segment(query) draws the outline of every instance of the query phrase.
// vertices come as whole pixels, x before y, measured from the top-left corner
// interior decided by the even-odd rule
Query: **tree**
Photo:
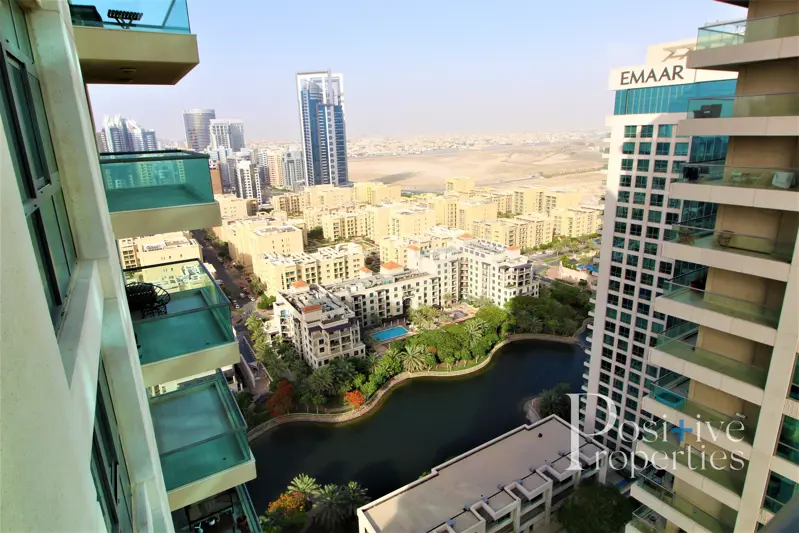
[[[343,487],[343,491],[345,503],[345,508],[346,514],[352,519],[355,515],[357,509],[367,503],[369,500],[366,489],[361,486],[357,481],[350,481],[347,485]]]
[[[290,516],[304,509],[305,505],[305,497],[301,492],[291,490],[280,495],[278,499],[269,504],[268,509],[269,513],[279,512]]]
[[[411,323],[422,329],[431,329],[436,326],[436,321],[439,319],[441,314],[439,310],[431,306],[420,306],[416,309],[411,310],[410,315]]]
[[[448,304],[452,302],[454,297],[452,293],[450,292],[445,292],[443,295],[443,299],[442,306],[446,304]]]
[[[365,401],[365,397],[361,391],[354,390],[354,391],[347,392],[344,396],[344,400],[354,409],[357,409],[363,405]]]
[[[331,365],[333,373],[335,393],[343,394],[352,389],[352,383],[357,373],[355,365],[349,358],[339,358],[334,360]]]
[[[425,369],[427,365],[425,358],[426,358],[426,350],[424,346],[416,344],[406,346],[403,356],[402,363],[404,370],[411,373],[420,371]]]
[[[450,370],[452,366],[455,362],[455,357],[450,355],[445,358],[444,358],[443,362],[447,365],[447,369]]]
[[[480,319],[476,318],[471,320],[464,322],[463,327],[468,336],[470,347],[477,344],[485,331],[486,323]]]
[[[264,310],[269,309],[275,304],[276,298],[273,296],[262,295],[257,304],[258,309]],[[253,316],[255,315],[250,315]]]
[[[273,416],[279,416],[289,412],[293,404],[294,389],[292,384],[289,381],[282,379],[278,383],[275,391],[266,402],[266,406]]]
[[[323,229],[321,226],[317,226],[308,231],[307,235],[309,239],[314,240],[319,240],[323,239]]]
[[[319,493],[314,506],[316,513],[313,521],[318,522],[329,530],[333,530],[337,526],[345,520],[348,504],[345,493],[339,485],[329,484],[323,487]]]
[[[257,339],[256,338],[264,335],[263,326],[263,322],[257,315],[253,314],[247,318],[245,322],[245,326],[248,330],[252,336],[254,343]]]
[[[303,473],[293,478],[291,482],[288,486],[288,491],[291,493],[296,493],[302,495],[305,502],[310,502],[312,497],[318,494],[320,490],[320,488],[315,478]]]
[[[553,414],[558,416],[568,422],[570,419],[570,412],[571,406],[570,399],[567,395],[571,389],[569,383],[559,383],[555,388],[542,391],[539,397],[539,401],[538,410],[541,417],[544,418]]]
[[[311,375],[307,378],[307,384],[311,391],[317,394],[329,395],[334,393],[336,390],[335,378],[332,366],[323,366],[314,370]]]
[[[631,519],[633,508],[631,501],[619,492],[617,488],[605,485],[586,482],[579,485],[571,496],[558,511],[557,519],[568,533],[616,533],[622,530],[627,522]]]
[[[311,397],[311,402],[316,408],[316,412],[319,413],[319,408],[323,406],[327,403],[327,397],[323,394],[318,393],[314,393]]]

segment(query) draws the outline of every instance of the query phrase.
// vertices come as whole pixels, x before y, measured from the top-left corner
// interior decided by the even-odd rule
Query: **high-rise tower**
[[[331,184],[338,186],[349,186],[347,156],[347,149],[342,74],[332,74],[329,70],[328,71],[302,72],[296,75],[300,118],[305,159],[304,170],[307,185]]]
[[[195,151],[201,151],[206,149],[211,145],[210,134],[210,124],[211,120],[216,118],[214,109],[191,109],[183,112],[186,141],[188,149]]]
[[[237,152],[245,148],[244,128],[242,120],[215,119],[211,119],[209,124],[210,140],[211,149],[216,150],[223,147],[231,150]]]

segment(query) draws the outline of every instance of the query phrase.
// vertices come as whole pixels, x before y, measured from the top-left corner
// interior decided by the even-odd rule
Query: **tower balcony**
[[[679,136],[799,136],[799,93],[773,93],[775,94],[743,95],[709,98],[699,98],[688,100],[688,118],[679,122],[678,131]]]

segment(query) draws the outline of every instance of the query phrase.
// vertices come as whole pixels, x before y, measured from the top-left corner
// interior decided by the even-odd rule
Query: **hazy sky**
[[[105,114],[121,114],[157,131],[159,137],[183,140],[182,110],[195,107],[216,109],[217,118],[244,119],[247,140],[291,140],[300,138],[294,74],[299,70],[330,69],[344,74],[348,134],[352,136],[565,130],[600,128],[612,107],[612,95],[606,88],[609,68],[644,63],[647,45],[697,36],[697,28],[707,22],[743,18],[745,10],[710,0],[670,0],[666,3],[640,0],[379,0],[298,1],[294,0],[188,0],[192,31],[198,35],[201,63],[176,86],[91,86],[90,93],[98,124]]]

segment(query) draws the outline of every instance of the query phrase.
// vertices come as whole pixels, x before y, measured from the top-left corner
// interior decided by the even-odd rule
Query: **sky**
[[[610,68],[644,63],[647,45],[696,37],[698,28],[708,22],[745,18],[744,9],[709,0],[670,0],[666,3],[638,0],[370,0],[307,1],[284,0],[189,0],[190,29],[198,36],[200,63],[175,86],[91,85],[89,91],[97,125],[105,115],[119,114],[137,121],[140,126],[155,129],[160,139],[184,140],[182,110],[196,107],[215,109],[217,118],[243,119],[247,140],[298,141],[299,129],[295,75],[299,70],[330,69],[344,74],[347,130],[350,137],[569,131],[603,128],[605,116],[612,112],[612,94],[606,87]]]

